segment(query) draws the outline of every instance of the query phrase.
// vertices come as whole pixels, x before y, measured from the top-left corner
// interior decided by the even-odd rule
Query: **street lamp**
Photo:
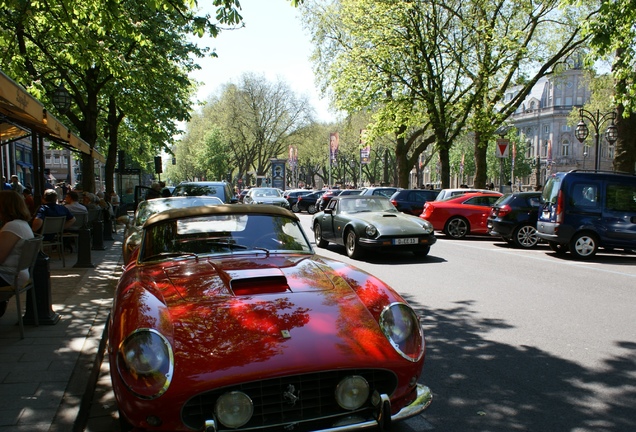
[[[580,111],[580,120],[575,129],[575,136],[580,143],[583,143],[589,134],[589,130],[583,119],[587,119],[591,124],[594,130],[595,136],[595,170],[599,170],[600,164],[600,154],[599,150],[600,144],[600,137],[599,130],[606,121],[611,120],[611,123],[608,127],[605,133],[605,137],[611,146],[618,138],[618,131],[614,121],[616,118],[616,113],[613,111],[603,114],[602,115],[598,109],[595,114],[581,108]]]
[[[60,82],[59,86],[54,90],[51,96],[52,102],[55,107],[61,114],[65,114],[70,109],[71,101],[71,95],[61,82]]]

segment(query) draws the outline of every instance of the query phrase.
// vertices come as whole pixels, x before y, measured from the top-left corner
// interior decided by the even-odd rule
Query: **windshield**
[[[197,256],[255,253],[313,253],[310,244],[297,221],[286,216],[254,214],[216,214],[206,216],[167,220],[146,228],[140,254],[140,261],[151,261]]]
[[[386,211],[393,212],[397,212],[397,210],[387,197],[371,196],[365,197],[361,196],[359,198],[351,199],[344,199],[340,201],[341,211],[347,213],[374,212],[378,211],[381,212]]]

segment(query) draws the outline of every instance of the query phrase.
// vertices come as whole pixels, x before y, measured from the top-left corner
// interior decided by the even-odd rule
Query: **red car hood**
[[[183,398],[213,388],[264,378],[329,369],[377,367],[381,364],[390,370],[409,362],[399,356],[379,329],[377,318],[385,304],[401,300],[385,290],[381,282],[367,275],[363,282],[359,271],[343,265],[335,271],[319,260],[298,256],[239,259],[219,261],[203,260],[167,266],[153,274],[154,286],[162,292],[172,324],[172,344],[175,356],[174,383],[167,392],[183,392]],[[146,318],[157,318],[151,311]]]

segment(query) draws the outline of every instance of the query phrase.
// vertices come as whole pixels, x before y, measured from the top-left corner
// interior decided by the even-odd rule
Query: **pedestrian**
[[[35,218],[33,219],[32,226],[33,232],[39,232],[43,224],[46,217],[56,217],[63,216],[67,218],[64,226],[65,230],[75,223],[75,218],[71,212],[64,206],[57,203],[57,194],[54,189],[49,189],[44,191],[43,198],[44,204],[37,210]],[[54,235],[48,235],[43,239],[49,241],[54,238]]]
[[[23,192],[24,188],[24,187],[19,181],[19,179],[17,175],[12,175],[11,178],[11,188],[21,196]]]
[[[32,239],[34,235],[29,223],[31,216],[24,200],[19,194],[11,190],[0,191],[0,220],[2,224],[0,231],[0,286],[13,285],[13,278],[12,271],[17,268],[18,262],[24,243],[24,239]],[[14,293],[4,292],[0,294],[0,316],[4,315],[6,310],[8,301]],[[21,286],[26,283],[29,277],[28,270],[23,270],[19,276],[18,282]]]
[[[3,185],[3,190],[11,190],[12,188],[12,186],[10,182],[8,182],[5,176],[2,177]]]
[[[118,194],[114,191],[112,191],[110,195],[110,202],[113,207],[113,210],[116,216],[119,216],[118,211],[120,203],[120,199]]]
[[[147,200],[161,197],[161,187],[159,183],[157,182],[153,182],[150,188],[147,192],[145,197]]]

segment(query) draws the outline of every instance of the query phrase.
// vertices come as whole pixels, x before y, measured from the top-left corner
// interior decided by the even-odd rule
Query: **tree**
[[[70,92],[75,104],[65,116],[90,146],[96,148],[100,146],[98,125],[100,116],[109,113],[109,136],[113,147],[117,146],[116,131],[124,113],[130,115],[134,112],[126,108],[134,108],[140,123],[153,124],[159,129],[165,126],[164,135],[169,136],[171,120],[186,118],[175,113],[174,104],[165,96],[169,94],[184,96],[180,89],[191,87],[186,73],[192,66],[190,56],[202,55],[203,51],[183,40],[186,33],[217,35],[220,27],[207,16],[198,16],[191,10],[189,1],[126,1],[115,3],[103,0],[78,1],[74,0],[28,2],[5,0],[0,17],[0,39],[4,48],[1,54],[0,65],[35,95],[51,106],[48,95],[62,81]],[[215,0],[219,22],[237,24],[241,18],[236,9],[238,2],[233,0]],[[94,190],[93,160],[89,155],[83,155],[82,166],[84,189]],[[159,83],[167,86],[151,94],[144,90],[160,88],[155,80],[158,75],[165,78]],[[116,149],[111,147],[108,156],[108,164],[114,168]],[[176,108],[182,115],[188,112],[188,102]],[[147,96],[141,99],[145,104],[139,105],[140,95]],[[131,98],[130,103],[124,103],[127,97]]]
[[[305,97],[297,97],[287,85],[279,80],[272,83],[267,81],[265,77],[249,73],[242,76],[238,85],[228,84],[224,86],[218,99],[215,103],[215,109],[210,116],[211,123],[221,127],[232,151],[232,162],[238,169],[240,176],[252,171],[258,176],[264,176],[269,171],[271,164],[270,158],[283,157],[288,154],[288,146],[294,144],[295,136],[302,132],[311,121],[313,111]]]
[[[585,22],[585,33],[591,36],[590,44],[592,48],[589,58],[593,62],[599,57],[609,58],[613,60],[611,73],[614,79],[615,94],[614,99],[618,115],[616,122],[618,133],[614,166],[617,171],[636,173],[636,116],[634,112],[636,108],[636,71],[636,28],[634,24],[636,20],[636,3],[630,0],[608,0],[600,2],[599,12],[595,19]]]
[[[584,42],[575,23],[580,16],[573,10],[558,11],[559,1],[503,0],[441,0],[425,2],[408,1],[396,2],[377,0],[335,0],[327,4],[308,1],[307,21],[318,47],[315,54],[315,70],[322,78],[323,91],[331,89],[336,106],[349,112],[366,108],[375,111],[374,125],[369,128],[380,134],[389,132],[395,134],[400,186],[408,180],[408,173],[421,153],[434,141],[441,162],[442,186],[447,188],[449,181],[449,150],[455,140],[463,133],[468,119],[474,131],[477,184],[483,186],[486,172],[485,146],[494,131],[522,102],[536,81],[555,67],[558,62]],[[520,82],[524,83],[510,100],[502,99],[507,89]],[[527,80],[517,80],[520,73],[531,74]]]

